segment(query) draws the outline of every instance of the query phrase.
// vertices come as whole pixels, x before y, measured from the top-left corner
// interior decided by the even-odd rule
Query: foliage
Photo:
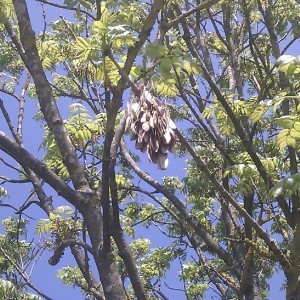
[[[39,291],[37,283],[31,282],[31,273],[39,256],[46,260],[43,250],[48,249],[51,256],[48,261],[52,268],[60,263],[57,277],[67,286],[78,287],[86,299],[210,299],[269,299],[278,289],[271,281],[280,270],[287,299],[300,299],[300,288],[299,147],[300,136],[299,93],[300,56],[295,46],[300,36],[299,20],[300,6],[296,1],[181,1],[75,0],[53,1],[36,0],[34,4],[20,0],[0,0],[0,123],[0,206],[15,209],[19,218],[8,218],[3,221],[3,232],[0,236],[0,299],[49,299],[53,290]],[[157,128],[171,128],[172,136],[177,142],[166,171],[157,170],[151,163],[157,161],[158,152],[166,159],[166,133],[152,130],[150,151],[149,134],[154,118]],[[29,224],[27,215],[35,214],[36,224]],[[68,264],[70,255],[75,260],[73,265]],[[27,236],[27,227],[36,229]],[[161,170],[168,165],[159,163]]]
[[[1,276],[0,283],[0,294],[2,299],[12,299],[37,300],[42,298],[34,294],[26,292],[26,280],[22,275],[26,274],[26,269],[32,262],[34,258],[33,254],[35,251],[34,246],[20,238],[26,238],[26,227],[29,221],[25,219],[10,218],[2,221],[4,228],[4,232],[0,236],[0,272]]]

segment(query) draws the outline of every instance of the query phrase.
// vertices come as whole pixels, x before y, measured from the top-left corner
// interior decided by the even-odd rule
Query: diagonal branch
[[[38,97],[42,113],[52,133],[53,133],[61,154],[63,161],[67,168],[70,174],[70,176],[76,189],[84,190],[88,189],[88,184],[83,172],[83,168],[80,163],[76,154],[75,149],[70,140],[57,106],[52,94],[51,86],[46,77],[36,45],[36,38],[32,28],[25,0],[13,0],[20,32],[20,37],[21,45],[8,24],[6,27],[11,30],[8,31],[22,59],[32,76]]]
[[[283,269],[287,270],[290,266],[290,263],[286,256],[282,252],[275,241],[271,239],[267,233],[262,228],[247,212],[243,207],[239,205],[239,204],[221,184],[216,178],[202,159],[194,150],[178,129],[175,129],[176,134],[180,142],[185,146],[187,150],[193,158],[198,167],[204,172],[214,185],[224,200],[231,204],[247,221],[257,233],[262,240],[263,240],[269,248],[275,255],[279,261],[282,265]]]
[[[99,284],[94,277],[88,265],[88,262],[85,261],[85,258],[79,246],[77,245],[71,245],[70,248],[73,255],[79,268],[85,279],[88,285],[88,289],[93,293],[94,297],[98,300],[104,300],[105,298],[103,293],[99,291],[98,290]]]
[[[39,177],[45,180],[53,189],[57,191],[58,195],[63,197],[67,200],[73,205],[78,206],[85,201],[81,194],[75,191],[71,188],[43,163],[18,144],[10,139],[4,132],[0,131],[0,149],[16,160],[24,168],[29,168],[35,172]]]
[[[208,0],[199,4],[195,7],[194,8],[182,13],[182,14],[170,22],[169,22],[165,24],[164,25],[167,30],[178,24],[184,19],[188,17],[198,11],[210,9],[210,7],[218,3],[218,2],[222,2],[219,0]]]
[[[180,213],[183,219],[193,228],[194,232],[202,238],[210,249],[220,257],[228,266],[232,266],[233,260],[229,253],[220,246],[215,240],[197,220],[188,211],[184,206],[182,202],[172,193],[170,191],[149,175],[140,169],[127,151],[124,141],[121,141],[121,149],[122,153],[126,160],[127,160],[138,176],[150,185],[154,187],[158,192],[162,193],[165,197],[169,199],[170,201],[176,208]]]
[[[127,78],[122,75],[116,87],[112,90],[113,94],[111,101],[108,101],[106,105],[107,115],[107,120],[106,129],[103,152],[102,179],[102,197],[101,199],[103,211],[103,251],[110,252],[111,248],[110,238],[111,234],[111,220],[110,216],[111,212],[110,205],[110,192],[109,188],[110,184],[110,171],[112,167],[111,164],[114,164],[111,157],[111,145],[114,137],[116,118],[122,103],[122,98],[127,82]],[[148,37],[149,37],[163,4],[163,0],[155,0],[152,5],[150,13],[146,19],[138,37],[138,41],[132,46],[128,48],[127,58],[123,69],[125,74],[129,74],[138,53]]]
[[[10,130],[14,138],[20,145],[22,144],[22,140],[20,135],[19,135],[17,131],[15,131],[15,130],[9,115],[5,107],[2,99],[0,99],[0,110],[1,110],[3,115]]]
[[[43,4],[46,4],[53,7],[62,9],[67,10],[78,12],[78,10],[83,14],[89,17],[94,20],[96,20],[96,18],[90,13],[85,10],[83,10],[77,7],[68,7],[68,6],[55,3],[49,2],[51,1],[43,0],[35,0]],[[97,19],[98,21],[98,16]]]
[[[26,283],[26,285],[36,292],[37,294],[41,296],[45,299],[48,300],[53,300],[33,285],[28,275],[23,268],[22,268],[17,264],[15,262],[7,253],[1,246],[0,248],[0,250],[1,254],[6,258],[4,259],[13,265],[13,266],[17,271]]]

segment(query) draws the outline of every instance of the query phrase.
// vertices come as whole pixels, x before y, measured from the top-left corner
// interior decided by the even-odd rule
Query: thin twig
[[[0,247],[0,251],[2,255],[6,258],[6,260],[10,262],[17,271],[22,278],[23,278],[27,285],[39,295],[46,299],[47,300],[54,300],[36,288],[31,282],[29,277],[25,271],[16,264],[1,246]]]

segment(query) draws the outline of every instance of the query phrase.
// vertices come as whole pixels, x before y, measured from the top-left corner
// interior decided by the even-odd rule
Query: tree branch
[[[84,176],[83,169],[77,157],[74,147],[71,142],[57,107],[55,99],[53,97],[51,87],[45,75],[36,45],[36,38],[32,28],[25,0],[13,0],[20,32],[20,38],[22,46],[20,45],[13,34],[11,36],[24,63],[30,72],[34,81],[36,90],[39,100],[41,110],[50,129],[54,136],[60,151],[63,161],[69,172],[74,185],[77,190],[88,190],[89,188],[87,181]]]
[[[88,285],[89,289],[97,300],[104,300],[105,298],[103,293],[99,291],[99,284],[94,277],[90,269],[85,266],[88,266],[88,262],[85,261],[85,258],[78,245],[70,245],[70,248],[73,255],[80,270]]]
[[[129,154],[126,149],[125,143],[121,140],[121,149],[122,153],[125,158],[129,163],[137,175],[146,182],[152,186],[166,197],[167,197],[180,213],[183,219],[193,228],[194,232],[202,238],[210,249],[220,257],[228,266],[232,266],[232,259],[229,253],[222,248],[215,240],[206,230],[196,219],[193,215],[189,213],[180,200],[172,193],[149,175],[141,170],[134,161]]]
[[[269,248],[276,256],[285,270],[290,267],[290,263],[286,256],[282,253],[276,242],[270,238],[266,232],[259,225],[247,212],[244,208],[239,205],[239,204],[224,188],[209,169],[205,163],[201,158],[194,150],[178,129],[175,129],[175,132],[181,143],[185,146],[187,150],[190,154],[199,168],[205,173],[214,185],[222,197],[229,203],[244,217],[257,233],[260,238],[264,240],[266,244]]]
[[[34,286],[30,280],[24,269],[22,269],[19,265],[14,262],[2,247],[0,247],[0,251],[7,261],[11,263],[20,275],[24,280],[27,286],[31,288],[33,290],[39,295],[46,299],[47,300],[53,300],[53,299],[49,297]]]
[[[76,7],[68,7],[68,6],[55,3],[52,3],[46,0],[37,0],[35,1],[39,2],[43,4],[46,4],[56,8],[61,8],[61,9],[73,11],[77,12],[78,10],[78,8]],[[80,9],[80,11],[83,15],[84,14],[94,20],[98,20],[98,18],[95,18],[93,15],[88,12],[84,10]],[[98,14],[97,15],[98,17]]]
[[[169,22],[163,25],[167,30],[178,24],[184,19],[198,11],[205,10],[203,9],[207,9],[221,1],[219,0],[207,0],[197,5],[197,6],[190,10],[183,13],[179,16],[170,22]]]
[[[53,189],[57,191],[58,195],[63,197],[71,203],[72,205],[80,207],[82,203],[86,202],[85,198],[78,192],[77,192],[72,189],[52,171],[48,169],[46,165],[33,156],[23,148],[15,142],[12,141],[4,132],[0,131],[0,149],[19,162],[21,166],[25,168],[29,168],[35,172],[39,177],[45,180]]]

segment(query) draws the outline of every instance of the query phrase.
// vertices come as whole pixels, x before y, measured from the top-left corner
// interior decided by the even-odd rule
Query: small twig
[[[0,202],[0,207],[8,207],[16,211],[19,210],[13,206],[9,204],[3,203]],[[35,218],[31,217],[28,215],[23,213],[23,215],[27,217],[28,218],[33,219],[31,220],[35,220]]]
[[[138,95],[140,92],[139,88],[130,80],[129,76],[125,71],[119,64],[116,60],[111,53],[110,51],[107,55],[107,57],[111,60],[118,70],[120,74],[128,83],[131,87],[133,92]]]
[[[24,97],[29,85],[31,76],[29,72],[27,72],[27,76],[23,87],[21,91],[21,94],[19,98],[19,109],[18,116],[17,129],[17,133],[20,139],[20,145],[22,145],[22,126],[24,117],[24,113],[25,97]]]
[[[0,175],[0,179],[4,180],[0,182],[0,185],[6,183],[27,183],[31,181],[28,179],[11,179],[7,177]]]
[[[1,87],[0,88],[0,92],[1,92],[14,98],[18,101],[19,101],[19,97],[13,93],[6,90],[5,90],[3,86]]]
[[[26,177],[28,177],[26,173],[22,170],[15,167],[9,163],[4,160],[4,159],[0,157],[0,161],[8,167],[14,170],[19,173],[20,173]]]
[[[163,209],[162,211],[158,211],[153,213],[150,215],[139,221],[134,223],[134,224],[131,225],[131,227],[133,227],[145,222],[146,221],[150,219],[152,220],[150,221],[153,221],[152,218],[153,217],[159,214],[161,214],[165,212]]]
[[[54,7],[59,8],[66,10],[69,10],[77,12],[78,10],[78,8],[76,7],[69,7],[65,5],[62,5],[54,3],[44,0],[37,0],[35,1],[39,2],[43,4],[46,4]],[[96,18],[90,13],[84,10],[80,9],[80,11],[81,13],[86,15],[90,17],[91,19],[96,20]]]
[[[3,114],[7,124],[11,132],[18,144],[20,144],[22,143],[21,136],[15,131],[13,126],[9,115],[5,107],[2,99],[0,99],[0,108]]]
[[[29,277],[26,272],[15,263],[6,252],[2,247],[0,247],[0,251],[2,255],[6,258],[6,260],[10,262],[17,271],[22,278],[23,278],[27,285],[39,295],[46,299],[47,300],[54,300],[36,288],[31,282]]]
[[[193,14],[198,11],[206,9],[208,9],[213,5],[214,5],[221,1],[219,0],[207,0],[197,5],[197,6],[190,10],[183,13],[179,16],[170,22],[164,25],[166,29],[169,29],[174,26],[178,24],[184,19],[185,19],[192,14]]]

